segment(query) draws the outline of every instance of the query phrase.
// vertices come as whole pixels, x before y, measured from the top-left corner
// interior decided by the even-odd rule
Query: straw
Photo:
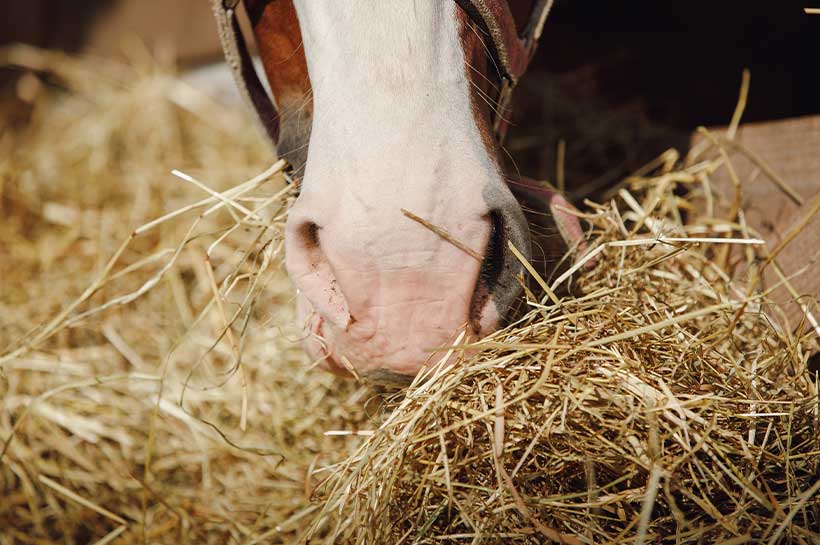
[[[528,314],[483,340],[469,340],[463,330],[442,360],[429,363],[405,390],[389,393],[313,370],[302,350],[291,285],[283,268],[283,225],[294,194],[285,174],[247,118],[189,90],[167,69],[89,61],[27,48],[0,49],[0,58],[44,79],[24,94],[28,123],[0,132],[0,207],[5,215],[0,227],[0,459],[0,541],[15,543],[239,543],[383,544],[438,543],[812,543],[820,541],[820,391],[807,363],[817,344],[813,328],[796,334],[779,326],[777,309],[753,279],[734,278],[717,257],[734,251],[750,263],[777,262],[745,225],[741,208],[727,218],[690,214],[696,200],[717,201],[707,177],[730,166],[726,140],[707,138],[704,152],[718,159],[695,161],[671,150],[619,185],[607,203],[590,203],[583,214],[590,250],[550,285],[535,275],[547,298],[527,300]],[[458,240],[410,212],[405,214],[455,244]],[[559,298],[554,287],[571,278],[578,290]],[[816,327],[816,304],[805,302],[807,320]],[[172,170],[187,183],[173,183]]]

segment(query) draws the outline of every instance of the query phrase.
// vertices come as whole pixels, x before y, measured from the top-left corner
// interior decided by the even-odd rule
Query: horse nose
[[[507,309],[521,290],[516,277],[522,266],[507,248],[510,241],[527,256],[529,245],[522,214],[504,202],[492,202],[498,206],[473,213],[454,209],[422,225],[398,211],[394,214],[316,214],[302,213],[306,206],[291,212],[286,228],[286,263],[289,274],[299,292],[300,319],[307,329],[306,347],[311,356],[324,359],[324,367],[346,375],[353,368],[356,374],[389,373],[412,376],[426,363],[441,356],[465,326],[472,334],[487,335],[499,326]]]

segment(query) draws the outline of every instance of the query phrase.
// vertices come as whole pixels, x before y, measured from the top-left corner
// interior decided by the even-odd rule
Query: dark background
[[[549,18],[532,68],[517,90],[514,116],[517,126],[510,130],[507,146],[523,173],[554,181],[558,140],[566,140],[566,184],[574,198],[595,190],[642,166],[670,146],[686,150],[691,132],[698,126],[728,125],[738,99],[743,67],[751,70],[751,86],[744,122],[770,120],[820,113],[820,15],[805,15],[804,7],[820,7],[820,1],[771,0],[764,2],[733,0],[688,0],[682,3],[657,0],[602,1],[558,0]]]

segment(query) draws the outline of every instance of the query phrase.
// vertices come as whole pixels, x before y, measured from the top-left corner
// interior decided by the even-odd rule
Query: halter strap
[[[258,120],[274,147],[278,143],[280,134],[280,118],[279,113],[273,101],[261,82],[252,60],[243,34],[237,18],[236,9],[242,0],[212,0],[212,7],[217,23],[218,32],[226,60],[232,71],[236,83],[244,100],[253,108],[257,115]]]
[[[509,5],[505,0],[454,0],[489,39],[487,46],[498,73],[499,84],[499,94],[496,100],[499,112],[505,112],[509,105],[513,88],[526,70],[534,54],[546,19],[554,0],[537,0],[528,21],[520,35]],[[245,100],[254,110],[260,123],[273,145],[278,144],[280,132],[280,117],[273,100],[264,88],[254,67],[235,11],[243,0],[211,0],[221,42],[225,56],[241,94]],[[493,128],[498,140],[503,140],[508,124],[503,115],[495,114]],[[264,0],[253,5],[253,11],[258,14],[268,3],[276,0]]]
[[[454,0],[489,39],[486,44],[498,72],[499,92],[497,99],[497,113],[493,120],[493,128],[498,142],[503,141],[509,122],[502,114],[508,110],[513,90],[520,78],[526,71],[534,55],[547,17],[555,0],[537,0],[528,20],[520,34],[507,0]]]

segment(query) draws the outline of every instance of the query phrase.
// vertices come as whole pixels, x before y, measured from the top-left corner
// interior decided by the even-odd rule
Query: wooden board
[[[177,60],[184,66],[222,60],[222,51],[210,6],[206,0],[177,0],[157,1],[135,0],[87,0],[80,2],[73,0],[27,0],[3,2],[3,15],[0,19],[0,45],[20,42],[43,47],[75,51],[80,50],[103,56],[120,56],[129,39],[139,38],[150,48],[166,44],[175,50]]]
[[[741,127],[735,138],[738,145],[727,144],[725,148],[742,185],[742,206],[747,222],[763,236],[770,251],[776,249],[786,236],[809,217],[809,221],[799,234],[785,245],[775,260],[787,276],[795,275],[789,282],[802,297],[815,317],[820,317],[820,213],[811,214],[820,202],[820,115],[779,121],[749,124]],[[715,190],[719,210],[725,213],[729,208],[734,191],[729,169],[722,168],[709,180]],[[773,292],[773,299],[786,310],[787,327],[793,328],[804,314],[784,286]],[[764,279],[768,286],[774,286],[779,280],[773,266],[769,267]],[[774,182],[772,173],[783,180],[793,192],[791,196]],[[696,132],[692,138],[693,149],[707,137]],[[727,130],[723,128],[711,131],[719,138],[725,138]]]

